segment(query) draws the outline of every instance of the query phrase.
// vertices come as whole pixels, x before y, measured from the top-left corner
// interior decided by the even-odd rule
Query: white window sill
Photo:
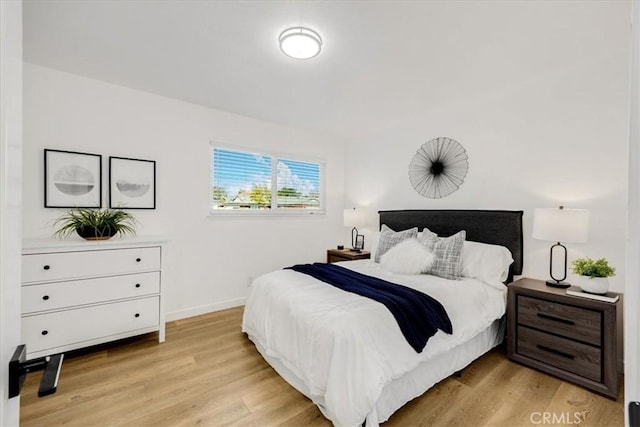
[[[326,213],[324,210],[310,211],[294,211],[290,212],[284,211],[248,211],[250,210],[243,211],[240,210],[236,211],[210,211],[206,218],[213,219],[254,219],[258,218],[262,219],[271,218],[277,219],[288,218],[294,219],[313,218],[326,218]]]

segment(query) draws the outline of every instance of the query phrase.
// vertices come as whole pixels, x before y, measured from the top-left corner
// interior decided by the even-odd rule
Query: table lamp
[[[352,246],[351,250],[359,252],[360,251],[356,246],[356,241],[358,234],[357,226],[362,226],[366,220],[365,215],[362,209],[350,208],[352,209],[345,209],[343,217],[344,225],[346,227],[352,227]]]
[[[562,205],[558,208],[538,208],[534,210],[533,229],[532,238],[541,240],[558,242],[550,247],[550,267],[549,271],[552,280],[547,280],[546,284],[551,287],[564,288],[571,286],[571,284],[564,281],[567,276],[567,248],[559,242],[572,243],[583,243],[587,242],[589,219],[590,214],[588,210],[580,209],[565,209]],[[562,278],[559,279],[554,276],[553,267],[553,256],[555,248],[561,248],[564,252],[564,270]]]

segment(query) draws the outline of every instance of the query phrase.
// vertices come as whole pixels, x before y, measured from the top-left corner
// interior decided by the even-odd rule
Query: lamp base
[[[571,286],[571,284],[567,282],[562,281],[548,280],[546,281],[546,285],[551,287],[558,288],[567,288]]]
[[[360,249],[354,248],[350,248],[349,251],[352,252],[361,253],[362,251]]]

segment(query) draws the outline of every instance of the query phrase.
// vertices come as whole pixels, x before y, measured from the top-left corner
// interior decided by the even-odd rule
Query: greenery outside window
[[[238,215],[247,214],[324,214],[324,162],[300,158],[296,156],[282,156],[276,154],[231,148],[224,148],[212,144],[211,155],[210,211],[212,215],[224,214]]]

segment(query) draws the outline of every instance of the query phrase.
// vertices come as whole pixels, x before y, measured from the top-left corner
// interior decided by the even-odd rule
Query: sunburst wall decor
[[[464,148],[456,141],[447,137],[439,137],[426,142],[418,149],[409,166],[409,179],[415,190],[424,197],[435,199],[444,197],[456,191],[463,182],[468,170],[468,156]]]

